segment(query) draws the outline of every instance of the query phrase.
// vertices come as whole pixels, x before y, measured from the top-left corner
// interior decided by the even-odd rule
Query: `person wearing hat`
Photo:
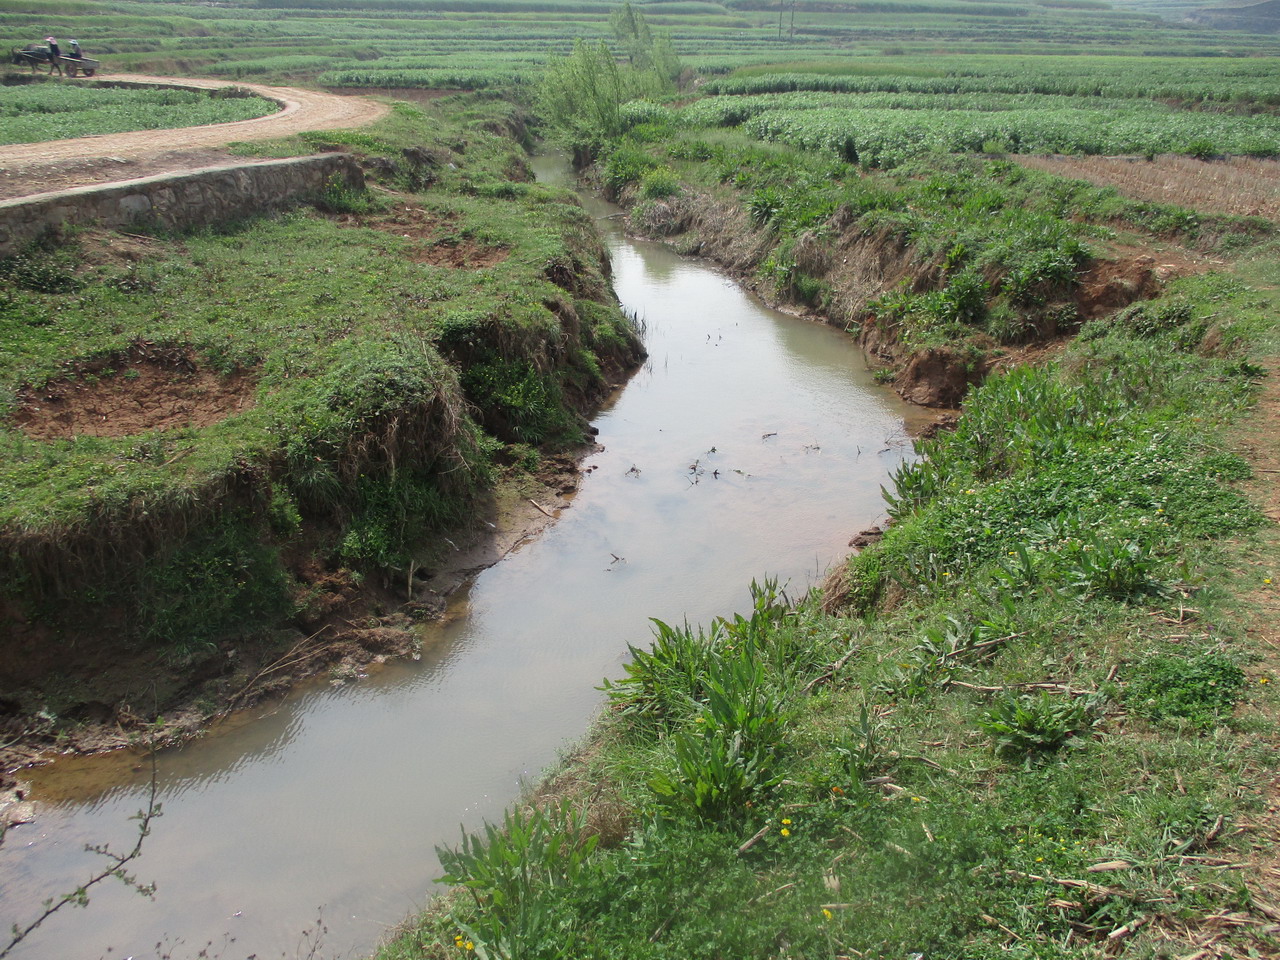
[[[48,36],[44,39],[48,46],[50,57],[50,76],[56,69],[60,77],[62,74],[61,64],[58,62],[61,55],[59,46],[56,40],[53,36]]]
[[[70,52],[67,56],[78,60],[83,58],[82,52],[78,40],[74,39],[69,40],[70,48]]]

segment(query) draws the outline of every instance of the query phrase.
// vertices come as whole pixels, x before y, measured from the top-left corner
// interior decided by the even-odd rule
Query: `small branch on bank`
[[[858,644],[850,645],[849,650],[823,673],[811,680],[802,688],[801,693],[806,694],[819,684],[834,679],[835,675],[844,667],[858,649]]]
[[[314,633],[296,643],[282,656],[261,670],[237,693],[227,700],[219,715],[224,717],[230,713],[241,699],[246,696],[259,681],[269,674],[304,661],[306,656],[297,656],[298,652],[327,629],[330,625],[326,624]]]
[[[749,839],[739,846],[737,851],[739,855],[743,855],[768,834],[772,826],[767,824]]]
[[[142,884],[124,868],[141,855],[144,840],[149,836],[152,822],[162,814],[161,805],[158,801],[158,779],[156,761],[156,745],[154,735],[150,743],[151,771],[147,808],[138,811],[131,819],[138,821],[138,832],[134,846],[126,854],[116,854],[106,845],[85,844],[84,850],[107,858],[108,864],[75,889],[56,898],[45,901],[43,911],[24,927],[14,924],[11,929],[11,939],[0,950],[0,960],[10,955],[13,950],[52,916],[67,905],[86,906],[89,902],[89,890],[113,876],[143,896],[153,898],[156,884]]]
[[[528,502],[532,505],[547,517],[554,520],[555,518],[552,514],[534,500],[528,498]]]
[[[982,913],[978,916],[985,922],[997,928],[1016,941],[1022,941],[1022,937],[1012,930],[987,914]]]

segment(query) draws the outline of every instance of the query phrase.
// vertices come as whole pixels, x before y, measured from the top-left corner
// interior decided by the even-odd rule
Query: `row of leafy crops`
[[[1275,58],[1227,58],[1179,59],[1142,57],[966,58],[953,57],[919,64],[913,59],[894,66],[895,72],[884,72],[885,61],[833,64],[825,71],[748,73],[710,80],[702,92],[715,95],[763,94],[796,91],[923,93],[943,94],[1022,93],[1118,98],[1139,98],[1280,104],[1280,71]],[[922,76],[919,66],[932,67]]]
[[[1224,153],[1266,157],[1280,155],[1280,120],[1270,117],[1246,117],[1188,112],[1160,114],[1090,110],[1049,110],[1019,109],[1010,111],[853,109],[826,108],[805,111],[777,110],[760,114],[743,125],[747,133],[760,140],[783,142],[806,149],[833,150],[846,160],[872,166],[891,166],[927,153],[1013,152],[1024,153],[1142,154],[1172,153],[1206,157]]]

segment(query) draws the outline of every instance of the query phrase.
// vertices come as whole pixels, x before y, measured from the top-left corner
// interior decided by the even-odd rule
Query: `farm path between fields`
[[[35,143],[0,146],[0,200],[78,186],[105,183],[223,163],[233,159],[224,149],[228,143],[281,138],[302,132],[363,127],[387,114],[388,106],[360,96],[344,96],[321,91],[243,83],[233,84],[284,105],[281,110],[262,117],[235,122],[161,130],[148,130]],[[213,89],[232,85],[220,80],[120,74],[101,79],[124,83],[157,84]]]

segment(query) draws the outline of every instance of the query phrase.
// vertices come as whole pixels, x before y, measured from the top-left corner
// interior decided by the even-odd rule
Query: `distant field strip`
[[[1187,208],[1245,216],[1263,216],[1280,221],[1280,163],[1274,160],[1239,158],[1205,163],[1189,157],[1162,157],[1150,162],[1139,159],[1110,157],[1027,156],[1017,159],[1022,165],[1068,177],[1114,187],[1123,194],[1137,199],[1176,204]]]
[[[759,140],[784,142],[801,148],[831,150],[848,160],[874,165],[893,165],[916,156],[937,152],[985,152],[1095,154],[1145,154],[1177,153],[1203,157],[1222,153],[1266,157],[1280,155],[1280,118],[1190,113],[1119,112],[1091,110],[1011,110],[1007,111],[854,109],[825,108],[806,111],[776,110],[760,114],[743,125],[746,133]]]
[[[214,92],[191,89],[129,89],[67,85],[50,82],[6,88],[4,99],[0,101],[0,144],[18,144],[146,130],[152,130],[240,121],[268,115],[279,109],[279,104],[257,96],[221,96]]]
[[[811,72],[748,70],[741,75],[709,79],[702,92],[717,95],[745,95],[805,91],[841,93],[1008,94],[1053,94],[1077,97],[1140,98],[1222,102],[1243,101],[1273,105],[1280,104],[1280,62],[1275,58],[1154,60],[1147,57],[1077,57],[1073,58],[1017,57],[941,57],[926,61],[883,58],[835,61]]]

